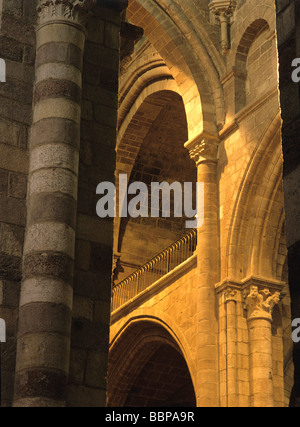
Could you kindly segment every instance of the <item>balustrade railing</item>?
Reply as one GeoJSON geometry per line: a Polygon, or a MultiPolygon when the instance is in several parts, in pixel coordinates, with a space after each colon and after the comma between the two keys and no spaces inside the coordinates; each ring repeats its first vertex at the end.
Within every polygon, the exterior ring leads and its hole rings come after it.
{"type": "Polygon", "coordinates": [[[141,293],[158,280],[173,270],[191,257],[196,249],[197,243],[197,230],[193,229],[185,236],[178,240],[133,273],[119,283],[113,286],[112,293],[112,312],[116,311],[116,310],[141,293]]]}

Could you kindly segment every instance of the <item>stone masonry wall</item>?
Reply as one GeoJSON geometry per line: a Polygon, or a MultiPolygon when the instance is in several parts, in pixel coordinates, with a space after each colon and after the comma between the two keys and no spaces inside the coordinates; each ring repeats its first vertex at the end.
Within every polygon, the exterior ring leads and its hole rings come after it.
{"type": "Polygon", "coordinates": [[[105,406],[106,398],[106,377],[108,352],[112,259],[113,231],[113,219],[99,219],[96,214],[96,205],[99,198],[96,194],[97,185],[103,181],[114,182],[116,130],[117,123],[119,54],[120,13],[107,9],[100,9],[89,21],[83,68],[81,138],[76,239],[72,338],[71,345],[70,375],[68,391],[68,406],[105,406]]]}
{"type": "MultiPolygon", "coordinates": [[[[119,60],[119,37],[121,21],[121,10],[127,2],[117,1],[113,3],[101,1],[102,7],[97,7],[88,25],[83,68],[81,139],[76,239],[76,247],[72,335],[69,383],[67,397],[67,406],[104,406],[106,401],[106,382],[108,349],[112,256],[113,222],[99,219],[96,215],[96,186],[103,181],[114,182],[119,60]]],[[[19,300],[22,274],[22,262],[26,217],[26,198],[29,163],[28,142],[32,118],[33,88],[35,77],[35,50],[36,2],[18,0],[13,2],[5,0],[0,2],[0,58],[5,60],[7,68],[7,82],[0,85],[0,144],[1,148],[0,165],[0,317],[5,319],[7,327],[7,342],[1,346],[2,390],[2,406],[11,406],[13,401],[19,300]]],[[[59,48],[56,57],[59,63],[59,48]]]]}
{"type": "MultiPolygon", "coordinates": [[[[253,332],[252,327],[245,314],[241,283],[255,283],[255,277],[261,277],[261,287],[270,282],[277,286],[277,270],[284,268],[285,252],[280,253],[276,249],[284,223],[282,181],[282,156],[280,138],[280,110],[279,106],[275,20],[275,5],[273,1],[259,2],[251,0],[238,3],[231,28],[231,48],[224,60],[224,68],[219,71],[224,90],[224,100],[226,107],[226,119],[224,128],[219,132],[220,142],[218,163],[220,262],[220,283],[238,283],[238,301],[230,301],[226,310],[222,292],[218,290],[219,314],[219,346],[217,350],[219,358],[219,368],[220,401],[214,392],[215,401],[222,406],[247,406],[264,405],[263,387],[259,390],[259,375],[255,363],[249,366],[249,359],[254,360],[253,342],[247,332],[253,332]],[[229,329],[224,322],[231,324],[229,329]]],[[[181,321],[184,325],[181,332],[188,342],[184,352],[190,367],[190,354],[195,364],[193,375],[198,402],[204,403],[202,377],[210,381],[212,376],[205,369],[216,355],[211,351],[209,360],[201,359],[201,353],[207,342],[214,343],[211,336],[200,345],[201,334],[200,319],[213,330],[211,319],[205,310],[211,314],[214,310],[207,307],[209,298],[203,297],[201,285],[214,286],[218,279],[212,276],[215,267],[205,270],[206,259],[201,260],[201,250],[211,262],[213,257],[204,244],[205,236],[198,236],[198,270],[205,273],[193,282],[189,273],[174,292],[175,283],[142,304],[129,314],[129,306],[123,313],[123,319],[117,320],[120,329],[137,316],[152,316],[167,323],[172,317],[169,329],[180,330],[181,321]],[[189,331],[184,330],[195,308],[194,299],[198,299],[198,332],[189,350],[189,331]],[[186,290],[181,307],[176,307],[177,295],[186,290]],[[185,302],[189,300],[189,314],[185,313],[185,302]],[[198,339],[198,349],[193,348],[198,339]],[[191,286],[188,295],[187,286],[191,286]]],[[[271,385],[268,405],[281,406],[288,401],[290,389],[287,385],[285,397],[283,365],[288,361],[291,341],[286,329],[282,330],[280,307],[274,313],[274,322],[271,329],[268,323],[269,349],[273,359],[266,364],[270,369],[265,378],[265,383],[271,385]],[[287,360],[282,361],[284,351],[287,360]]],[[[133,0],[128,9],[136,14],[131,15],[132,23],[143,25],[147,37],[150,18],[133,0]]],[[[174,60],[171,53],[165,51],[155,39],[151,31],[149,38],[167,65],[174,60]]],[[[209,177],[204,168],[199,176],[213,185],[212,172],[209,177]]],[[[113,345],[117,326],[113,319],[112,340],[113,345]]],[[[285,321],[290,323],[289,314],[283,309],[285,321]]],[[[142,0],[143,7],[151,9],[149,3],[142,0]]],[[[185,74],[178,59],[176,66],[185,74]]],[[[182,11],[178,9],[174,15],[174,20],[182,11]]],[[[213,201],[210,214],[216,211],[213,201]]],[[[161,27],[167,27],[161,16],[161,27]]],[[[188,113],[188,106],[183,96],[185,107],[188,113]]],[[[283,279],[281,273],[278,279],[283,279]]]]}
{"type": "Polygon", "coordinates": [[[21,277],[21,265],[26,217],[26,194],[27,188],[28,154],[27,148],[28,134],[32,118],[32,100],[34,73],[35,49],[35,34],[34,30],[35,18],[35,2],[19,0],[13,2],[4,0],[0,4],[0,57],[6,61],[6,83],[0,83],[0,247],[0,317],[6,320],[7,334],[7,342],[1,346],[2,370],[2,405],[7,406],[11,404],[13,393],[19,294],[21,277]]]}

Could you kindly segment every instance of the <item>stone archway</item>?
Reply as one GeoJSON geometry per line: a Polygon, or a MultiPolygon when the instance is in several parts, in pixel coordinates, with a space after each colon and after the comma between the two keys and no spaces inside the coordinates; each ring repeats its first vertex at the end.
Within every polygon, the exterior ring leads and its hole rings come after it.
{"type": "Polygon", "coordinates": [[[108,407],[181,407],[196,407],[196,398],[192,378],[183,354],[178,343],[163,326],[148,320],[141,320],[131,324],[121,332],[113,342],[111,346],[109,361],[108,390],[108,407]]]}
{"type": "MultiPolygon", "coordinates": [[[[173,21],[174,17],[171,19],[156,3],[147,4],[143,1],[130,0],[127,12],[127,17],[134,25],[143,27],[146,36],[164,60],[178,86],[185,105],[188,112],[187,117],[189,125],[189,140],[205,130],[206,132],[216,133],[218,124],[221,128],[224,123],[224,103],[222,89],[220,84],[219,77],[216,72],[215,66],[208,58],[206,49],[202,48],[200,56],[195,55],[195,52],[189,41],[184,37],[182,31],[173,21]],[[198,65],[204,61],[204,65],[200,66],[198,65]]],[[[193,37],[193,29],[189,27],[191,37],[193,37]]],[[[200,44],[198,39],[198,48],[200,44]]]]}
{"type": "MultiPolygon", "coordinates": [[[[170,90],[159,90],[149,94],[140,105],[127,127],[117,148],[116,186],[119,193],[119,174],[126,174],[129,184],[133,182],[144,182],[151,193],[151,182],[164,182],[173,183],[196,182],[196,168],[183,145],[188,136],[186,115],[184,105],[179,94],[170,90]]],[[[115,254],[122,258],[122,266],[118,271],[122,272],[117,279],[121,280],[133,272],[134,270],[186,234],[185,217],[175,218],[173,205],[170,218],[163,218],[161,212],[158,218],[142,218],[136,219],[115,217],[115,227],[114,244],[115,254]],[[147,245],[143,244],[147,239],[147,245]]],[[[120,207],[117,199],[117,213],[120,207]]],[[[150,210],[151,202],[147,205],[150,210]]]]}

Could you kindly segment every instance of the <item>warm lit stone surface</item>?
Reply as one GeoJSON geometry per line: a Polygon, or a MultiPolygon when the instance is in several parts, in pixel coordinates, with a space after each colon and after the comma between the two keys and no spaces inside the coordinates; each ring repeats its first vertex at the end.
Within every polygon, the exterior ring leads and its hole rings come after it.
{"type": "MultiPolygon", "coordinates": [[[[299,346],[291,343],[291,320],[299,315],[299,125],[299,92],[291,77],[291,61],[299,55],[298,6],[294,0],[192,1],[163,0],[157,3],[149,0],[53,1],[0,1],[0,58],[6,60],[6,83],[0,83],[0,317],[7,323],[7,342],[1,345],[1,402],[3,406],[164,406],[296,406],[299,401],[299,346]],[[171,254],[163,277],[143,292],[133,286],[122,293],[124,305],[111,314],[111,283],[117,284],[186,233],[185,218],[97,218],[97,185],[102,181],[117,182],[119,173],[126,174],[129,182],[141,181],[150,188],[152,182],[203,182],[205,191],[204,222],[197,234],[198,244],[195,254],[173,270],[171,254]]],[[[182,242],[170,247],[174,254],[183,247],[182,242]]]]}

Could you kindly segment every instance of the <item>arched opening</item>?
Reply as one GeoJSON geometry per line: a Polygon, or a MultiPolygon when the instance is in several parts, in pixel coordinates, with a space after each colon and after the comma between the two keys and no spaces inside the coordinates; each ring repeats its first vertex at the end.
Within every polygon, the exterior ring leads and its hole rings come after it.
{"type": "Polygon", "coordinates": [[[235,109],[236,113],[246,106],[256,101],[262,94],[271,89],[274,85],[274,73],[271,71],[277,66],[273,62],[273,58],[277,59],[273,51],[275,48],[275,41],[268,38],[270,28],[267,22],[263,19],[257,19],[247,28],[240,41],[237,51],[235,61],[236,76],[235,79],[235,95],[236,105],[235,109]]]}
{"type": "Polygon", "coordinates": [[[129,392],[124,407],[196,407],[195,396],[192,382],[184,359],[180,353],[169,345],[162,344],[145,364],[142,370],[136,379],[134,384],[129,392]]]}
{"type": "Polygon", "coordinates": [[[149,213],[148,217],[141,217],[133,218],[129,216],[116,220],[115,231],[118,241],[116,246],[120,257],[118,281],[123,279],[160,252],[187,233],[185,226],[186,218],[182,207],[182,215],[177,217],[174,194],[171,192],[170,216],[165,216],[161,206],[158,217],[151,216],[151,183],[167,183],[171,185],[176,182],[182,184],[189,182],[196,183],[197,178],[195,164],[189,157],[188,151],[183,147],[188,138],[187,122],[184,105],[181,96],[172,91],[162,90],[152,94],[145,99],[129,124],[118,147],[117,154],[118,166],[117,175],[125,171],[128,178],[128,185],[135,182],[146,184],[149,193],[145,195],[145,203],[149,213]],[[125,158],[125,153],[129,154],[125,158]]]}
{"type": "Polygon", "coordinates": [[[108,407],[196,407],[196,398],[192,378],[185,358],[178,344],[168,331],[162,326],[150,321],[137,321],[127,327],[114,341],[111,347],[109,362],[108,389],[108,407]]]}
{"type": "Polygon", "coordinates": [[[222,117],[218,121],[224,122],[224,109],[221,86],[214,67],[208,58],[206,49],[201,50],[201,55],[197,58],[189,40],[193,37],[193,29],[189,28],[189,38],[183,37],[181,32],[171,16],[174,12],[173,9],[167,12],[156,2],[146,2],[143,0],[130,0],[127,10],[127,17],[129,21],[135,25],[143,28],[146,37],[151,43],[164,60],[167,66],[180,89],[180,92],[188,111],[187,117],[189,126],[189,139],[192,139],[204,130],[213,133],[217,131],[216,122],[216,106],[214,105],[213,92],[215,91],[215,98],[216,104],[221,104],[218,108],[218,115],[222,117]],[[199,61],[206,65],[199,67],[199,61]],[[214,89],[212,83],[209,79],[213,79],[214,89]]]}

